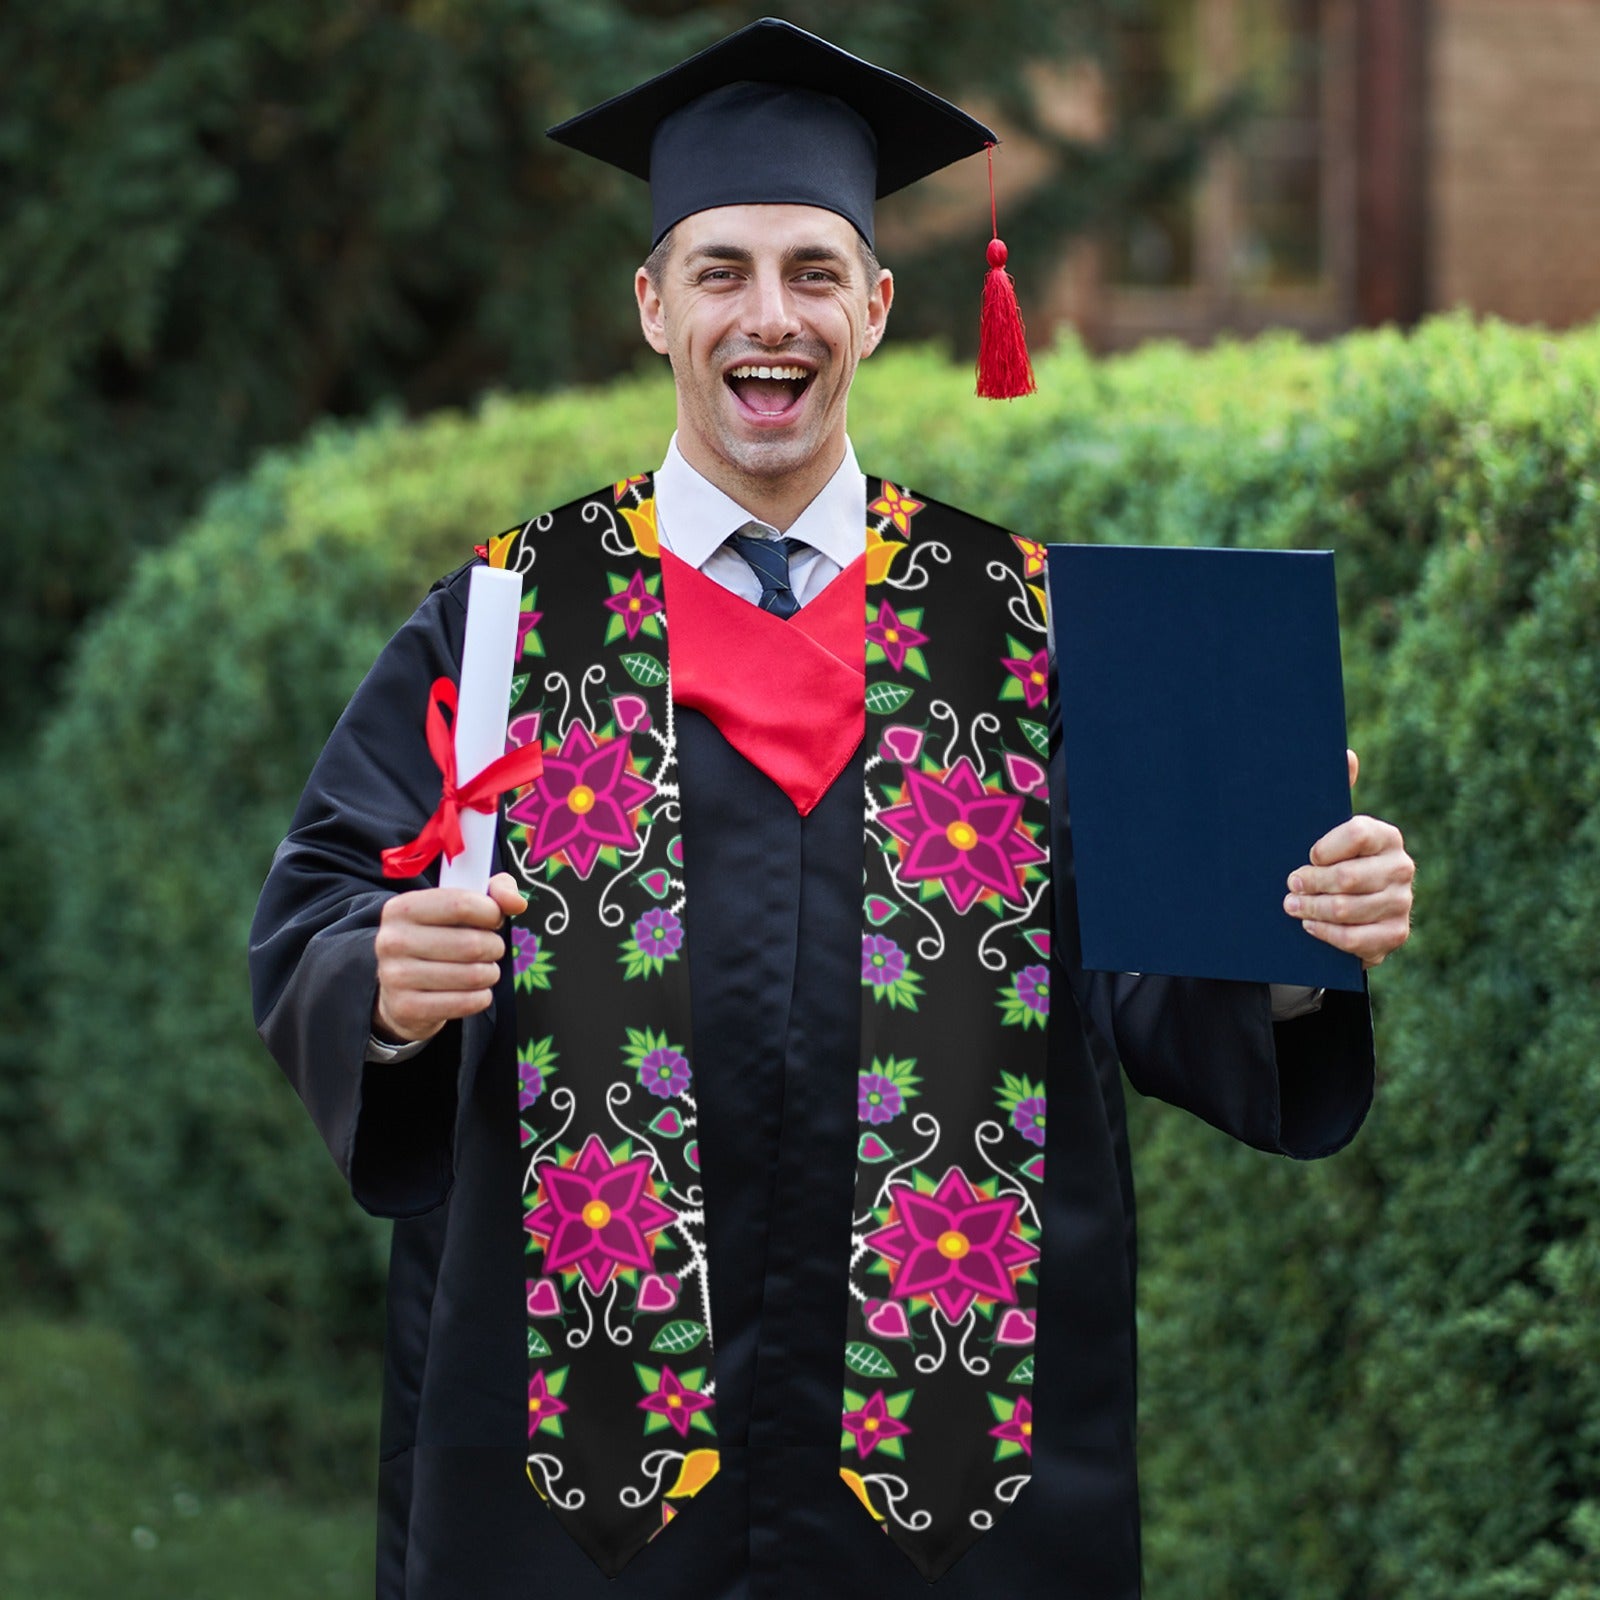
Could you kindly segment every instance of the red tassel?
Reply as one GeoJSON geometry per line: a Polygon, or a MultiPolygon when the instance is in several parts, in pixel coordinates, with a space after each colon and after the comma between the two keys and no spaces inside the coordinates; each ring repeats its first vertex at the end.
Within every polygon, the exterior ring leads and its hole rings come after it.
{"type": "Polygon", "coordinates": [[[976,393],[983,398],[1008,399],[1034,393],[1036,384],[1025,340],[1025,332],[1012,278],[1005,268],[1007,248],[997,237],[988,246],[989,269],[984,282],[980,326],[976,393]]]}
{"type": "Polygon", "coordinates": [[[980,323],[976,392],[982,398],[1008,399],[1034,393],[1037,387],[1026,344],[1025,332],[1013,281],[1006,269],[1007,247],[998,237],[995,210],[991,144],[988,148],[991,203],[992,237],[987,250],[989,269],[984,282],[980,323]]]}

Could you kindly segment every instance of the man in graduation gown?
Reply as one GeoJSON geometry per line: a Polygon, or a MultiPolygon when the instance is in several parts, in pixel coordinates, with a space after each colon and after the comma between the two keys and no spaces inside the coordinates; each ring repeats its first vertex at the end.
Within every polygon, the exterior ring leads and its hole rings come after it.
{"type": "MultiPolygon", "coordinates": [[[[556,133],[651,180],[656,248],[636,284],[645,338],[673,363],[679,424],[663,464],[492,539],[488,558],[525,575],[511,741],[543,751],[543,774],[505,798],[499,873],[486,896],[384,877],[381,855],[419,834],[447,791],[423,715],[461,661],[468,568],[440,581],[386,648],[328,740],[264,889],[251,944],[258,1022],[363,1207],[395,1219],[382,1442],[378,1594],[424,1600],[641,1594],[656,1600],[913,1596],[934,1578],[948,1595],[1130,1600],[1138,1591],[1132,1194],[1119,1074],[1262,1150],[1315,1158],[1353,1136],[1373,1092],[1372,1034],[1365,995],[1082,971],[1037,545],[860,472],[844,429],[852,372],[880,340],[894,288],[871,254],[871,199],[993,138],[952,106],[782,24],[761,23],[556,133]]],[[[1372,965],[1406,937],[1412,866],[1391,826],[1357,816],[1286,867],[1290,914],[1372,965]]]]}

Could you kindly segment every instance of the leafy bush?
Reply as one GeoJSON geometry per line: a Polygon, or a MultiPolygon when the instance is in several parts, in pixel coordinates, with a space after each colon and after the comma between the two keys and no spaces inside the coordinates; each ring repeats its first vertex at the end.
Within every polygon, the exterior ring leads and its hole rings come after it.
{"type": "Polygon", "coordinates": [[[1146,1472],[1153,1593],[1426,1600],[1600,1594],[1596,1384],[1600,1071],[1600,856],[1600,344],[1592,332],[1564,341],[1446,322],[1406,345],[1361,339],[1331,357],[1340,391],[1322,421],[1350,441],[1337,452],[1285,463],[1284,500],[1306,487],[1306,528],[1332,530],[1341,558],[1354,741],[1365,757],[1364,802],[1402,821],[1420,868],[1414,942],[1377,976],[1381,1093],[1370,1127],[1344,1157],[1303,1172],[1259,1162],[1172,1116],[1146,1115],[1140,1153],[1143,1193],[1146,1472]]]}
{"type": "Polygon", "coordinates": [[[275,1483],[221,1486],[207,1462],[186,1455],[163,1439],[163,1421],[126,1342],[105,1327],[8,1315],[0,1327],[0,1594],[34,1600],[171,1600],[181,1596],[226,1595],[229,1600],[345,1600],[370,1590],[372,1523],[369,1490],[358,1499],[299,1503],[275,1483]]]}
{"type": "MultiPolygon", "coordinates": [[[[863,464],[1039,537],[1338,549],[1353,740],[1364,756],[1362,804],[1401,821],[1421,867],[1417,937],[1375,980],[1383,1082],[1371,1125],[1348,1153],[1309,1169],[1267,1161],[1160,1107],[1136,1107],[1143,1244],[1143,1425],[1151,1594],[1238,1600],[1600,1594],[1597,1193],[1600,774],[1600,331],[1559,338],[1445,318],[1407,339],[1381,332],[1314,349],[1284,338],[1197,354],[1164,346],[1101,365],[1069,345],[1040,362],[1041,397],[1007,408],[970,400],[970,376],[928,350],[889,353],[861,370],[853,429],[863,464]]],[[[658,457],[671,409],[665,383],[637,379],[600,394],[490,404],[478,418],[327,431],[215,497],[185,540],[151,560],[81,654],[68,703],[51,725],[42,792],[59,796],[51,856],[49,1107],[62,1177],[49,1206],[66,1268],[168,1378],[184,1375],[195,1419],[267,1459],[360,1468],[375,1384],[381,1242],[348,1203],[305,1120],[250,1035],[241,950],[256,887],[319,743],[372,654],[424,586],[486,532],[658,457]]]]}

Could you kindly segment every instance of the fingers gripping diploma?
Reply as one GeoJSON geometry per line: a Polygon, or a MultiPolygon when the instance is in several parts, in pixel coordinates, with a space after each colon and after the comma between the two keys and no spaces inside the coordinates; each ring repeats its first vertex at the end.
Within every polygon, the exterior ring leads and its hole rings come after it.
{"type": "MultiPolygon", "coordinates": [[[[1310,850],[1310,862],[1290,873],[1284,910],[1300,920],[1308,933],[1359,957],[1367,969],[1377,965],[1409,938],[1415,865],[1396,826],[1367,815],[1357,815],[1321,837],[1310,850]]],[[[1347,751],[1352,790],[1360,767],[1355,751],[1347,751]]]]}
{"type": "Polygon", "coordinates": [[[488,1009],[506,947],[500,930],[507,916],[521,912],[528,903],[507,872],[492,877],[485,895],[466,890],[433,888],[397,894],[384,904],[376,937],[378,988],[373,1010],[373,1029],[379,1037],[396,1043],[431,1039],[447,1022],[488,1009]]]}

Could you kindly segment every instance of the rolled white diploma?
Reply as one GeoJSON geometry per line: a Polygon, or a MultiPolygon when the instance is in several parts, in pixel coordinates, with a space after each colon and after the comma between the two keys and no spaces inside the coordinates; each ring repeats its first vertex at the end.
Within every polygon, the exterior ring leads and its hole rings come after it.
{"type": "MultiPolygon", "coordinates": [[[[504,752],[522,587],[521,574],[480,565],[470,575],[465,637],[454,736],[458,784],[463,786],[504,752]]],[[[439,886],[467,888],[483,894],[487,892],[498,810],[487,813],[464,807],[459,816],[465,848],[452,860],[441,858],[439,886]]]]}

